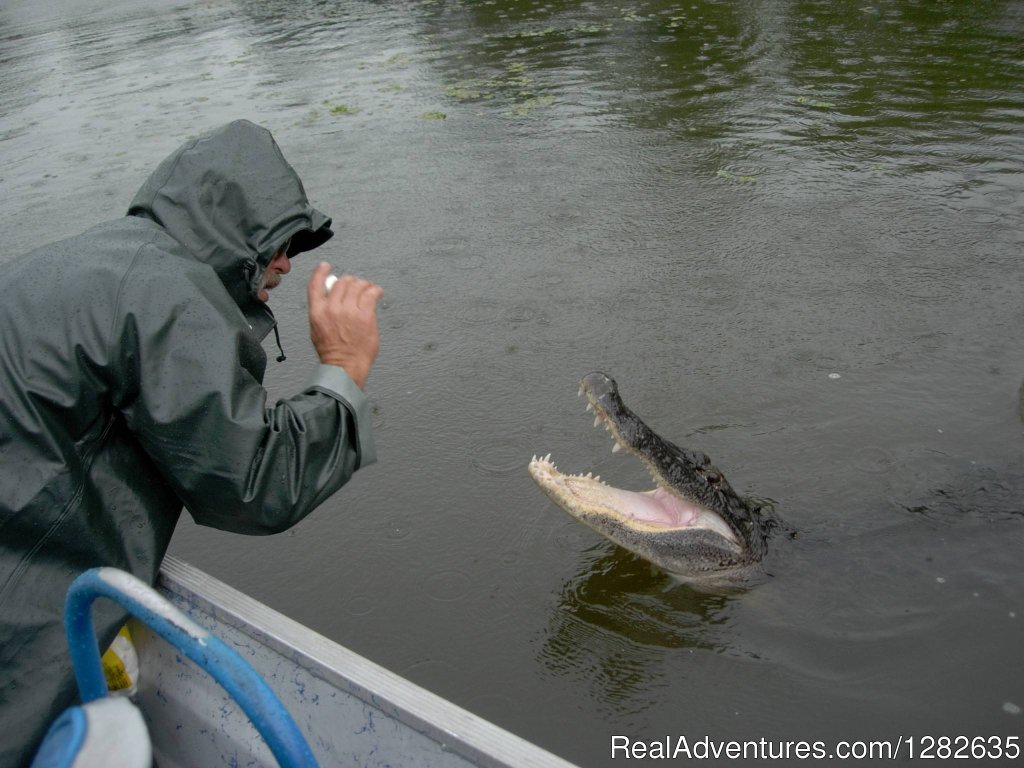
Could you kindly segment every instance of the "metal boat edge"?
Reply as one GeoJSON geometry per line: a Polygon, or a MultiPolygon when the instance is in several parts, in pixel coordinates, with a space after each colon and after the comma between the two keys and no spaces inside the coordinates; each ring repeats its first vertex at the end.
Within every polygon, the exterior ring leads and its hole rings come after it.
{"type": "MultiPolygon", "coordinates": [[[[571,763],[413,683],[321,635],[176,557],[165,557],[156,590],[192,620],[219,636],[261,674],[292,714],[321,765],[481,766],[516,768],[573,768],[571,763]]],[[[130,624],[142,667],[136,700],[146,717],[158,764],[163,768],[199,765],[277,765],[261,737],[230,697],[204,672],[135,619],[130,624]]]]}

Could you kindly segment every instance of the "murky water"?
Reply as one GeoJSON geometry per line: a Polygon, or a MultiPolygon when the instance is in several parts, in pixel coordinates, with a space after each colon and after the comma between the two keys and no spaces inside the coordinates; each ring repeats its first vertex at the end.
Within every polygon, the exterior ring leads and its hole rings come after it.
{"type": "MultiPolygon", "coordinates": [[[[270,126],[317,206],[334,214],[338,232],[324,255],[386,287],[381,356],[370,379],[381,461],[289,534],[261,540],[181,526],[174,552],[415,681],[585,766],[608,764],[612,736],[833,741],[931,735],[1021,735],[1024,700],[1024,477],[1017,389],[1024,371],[1024,226],[1024,5],[1014,2],[709,2],[295,2],[103,3],[8,0],[0,10],[0,218],[7,256],[120,214],[151,167],[186,137],[239,116],[270,126]],[[708,452],[738,489],[773,499],[800,536],[773,549],[765,582],[741,594],[708,595],[677,584],[568,519],[535,488],[524,470],[532,454],[552,452],[564,470],[594,470],[619,485],[647,486],[640,464],[611,452],[575,397],[578,377],[595,368],[617,378],[627,403],[666,437],[708,452]]],[[[268,388],[282,397],[296,390],[314,360],[304,321],[304,282],[314,263],[300,261],[273,299],[289,360],[269,369],[268,388]]]]}

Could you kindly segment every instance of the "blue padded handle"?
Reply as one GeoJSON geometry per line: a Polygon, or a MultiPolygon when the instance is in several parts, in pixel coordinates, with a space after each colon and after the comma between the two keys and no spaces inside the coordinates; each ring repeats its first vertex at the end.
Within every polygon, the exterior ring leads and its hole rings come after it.
{"type": "Polygon", "coordinates": [[[65,605],[65,625],[71,657],[82,700],[86,703],[107,696],[107,689],[91,612],[93,602],[101,596],[112,600],[150,628],[204,670],[226,690],[242,708],[261,735],[282,768],[317,768],[317,762],[294,720],[269,686],[242,657],[217,637],[187,617],[148,585],[130,574],[114,568],[95,568],[81,574],[69,588],[65,605]]]}

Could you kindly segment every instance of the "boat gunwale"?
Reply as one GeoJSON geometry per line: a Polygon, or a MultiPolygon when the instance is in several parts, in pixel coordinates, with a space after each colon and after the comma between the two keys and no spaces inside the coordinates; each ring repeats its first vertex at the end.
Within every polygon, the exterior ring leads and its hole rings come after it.
{"type": "Polygon", "coordinates": [[[226,584],[177,557],[167,555],[162,564],[156,587],[180,598],[191,608],[207,613],[215,620],[244,633],[329,684],[359,699],[436,742],[446,750],[458,754],[476,765],[498,768],[518,768],[528,766],[540,768],[573,768],[572,764],[534,744],[409,681],[226,584]]]}

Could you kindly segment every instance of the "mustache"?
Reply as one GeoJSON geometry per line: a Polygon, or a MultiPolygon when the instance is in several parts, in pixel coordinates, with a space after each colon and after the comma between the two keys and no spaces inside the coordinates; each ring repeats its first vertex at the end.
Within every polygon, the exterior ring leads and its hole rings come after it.
{"type": "Polygon", "coordinates": [[[277,287],[281,282],[283,278],[283,275],[275,270],[268,269],[263,275],[260,281],[258,291],[269,290],[277,287]]]}

